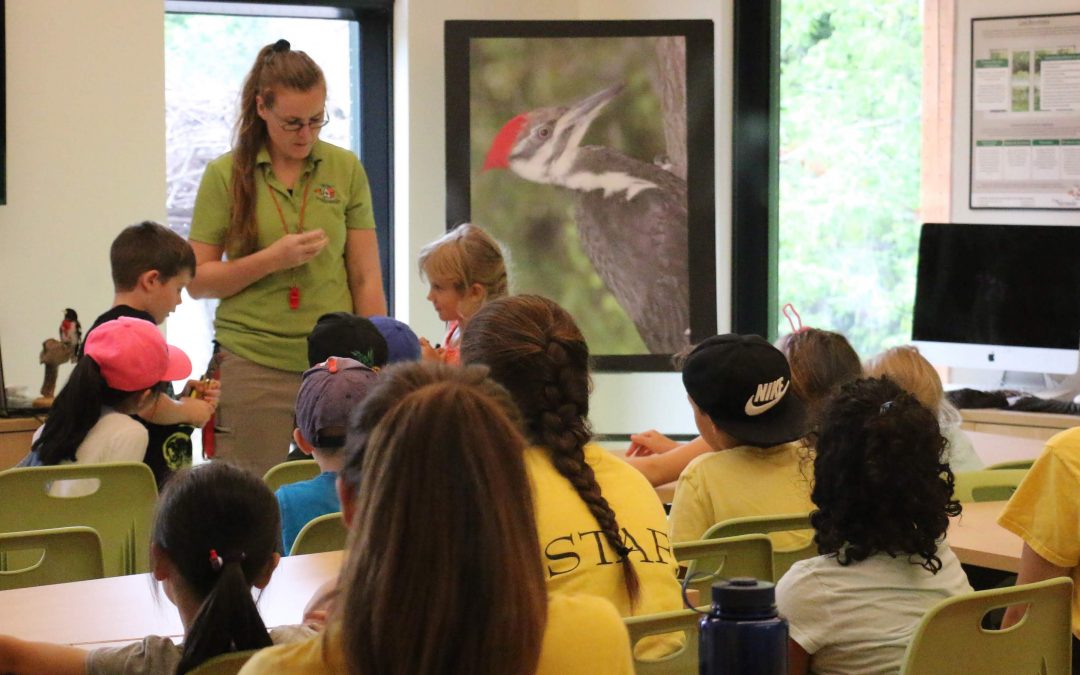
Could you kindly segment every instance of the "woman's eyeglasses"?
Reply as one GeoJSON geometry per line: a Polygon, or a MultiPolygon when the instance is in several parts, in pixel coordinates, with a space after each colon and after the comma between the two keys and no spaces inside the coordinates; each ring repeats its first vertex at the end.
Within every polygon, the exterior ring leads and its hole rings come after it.
{"type": "Polygon", "coordinates": [[[278,122],[281,129],[288,132],[298,132],[306,126],[313,131],[320,129],[328,124],[330,120],[328,113],[324,111],[321,116],[304,121],[297,119],[291,119],[287,120],[282,118],[270,108],[266,108],[275,118],[278,122]]]}

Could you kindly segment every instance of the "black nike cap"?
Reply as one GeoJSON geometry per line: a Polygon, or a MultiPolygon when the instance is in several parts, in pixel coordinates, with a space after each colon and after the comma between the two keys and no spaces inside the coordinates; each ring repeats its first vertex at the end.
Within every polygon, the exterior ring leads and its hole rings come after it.
{"type": "Polygon", "coordinates": [[[744,444],[759,447],[769,447],[796,440],[806,434],[806,413],[804,404],[790,388],[791,372],[784,354],[758,335],[723,334],[708,338],[693,349],[683,362],[682,377],[684,386],[689,396],[702,412],[708,416],[719,429],[744,444]]]}

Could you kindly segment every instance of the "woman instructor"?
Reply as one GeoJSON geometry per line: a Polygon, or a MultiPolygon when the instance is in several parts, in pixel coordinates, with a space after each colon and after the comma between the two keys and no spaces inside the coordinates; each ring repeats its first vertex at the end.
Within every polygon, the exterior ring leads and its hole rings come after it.
{"type": "Polygon", "coordinates": [[[354,153],[317,139],[327,120],[325,79],[320,68],[305,52],[292,50],[285,39],[262,48],[244,82],[234,148],[208,164],[198,191],[189,237],[196,256],[197,275],[188,288],[194,298],[221,298],[214,321],[222,388],[215,426],[214,457],[261,474],[285,458],[293,425],[293,408],[302,373],[308,366],[306,339],[318,317],[327,312],[351,311],[364,316],[386,313],[370,191],[365,171],[354,153]]]}

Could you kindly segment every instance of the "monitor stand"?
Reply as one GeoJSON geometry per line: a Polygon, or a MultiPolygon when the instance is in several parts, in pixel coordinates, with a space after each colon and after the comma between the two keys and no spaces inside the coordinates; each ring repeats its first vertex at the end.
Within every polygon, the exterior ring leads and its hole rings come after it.
{"type": "Polygon", "coordinates": [[[1002,387],[1006,389],[1015,388],[1025,391],[1036,397],[1046,400],[1055,400],[1073,403],[1080,395],[1080,351],[1078,351],[1078,362],[1076,370],[1072,374],[1064,375],[1029,373],[1020,373],[1008,371],[1003,373],[1002,387]],[[1022,384],[1020,380],[1029,380],[1033,376],[1042,381],[1034,385],[1030,384],[1022,384]],[[1016,386],[1010,386],[1010,377],[1017,377],[1016,386]]]}

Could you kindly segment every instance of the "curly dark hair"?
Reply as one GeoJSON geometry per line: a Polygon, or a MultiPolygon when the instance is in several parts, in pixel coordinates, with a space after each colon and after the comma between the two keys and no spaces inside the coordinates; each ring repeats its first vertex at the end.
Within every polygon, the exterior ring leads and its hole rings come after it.
{"type": "Polygon", "coordinates": [[[945,533],[951,517],[961,513],[960,503],[953,499],[954,475],[942,457],[946,445],[935,415],[891,380],[883,378],[857,380],[844,386],[823,412],[821,428],[817,433],[812,499],[817,508],[810,516],[820,554],[836,553],[839,564],[848,565],[882,552],[894,557],[904,555],[922,558],[921,566],[934,574],[943,566],[936,554],[938,541],[945,533]]]}

